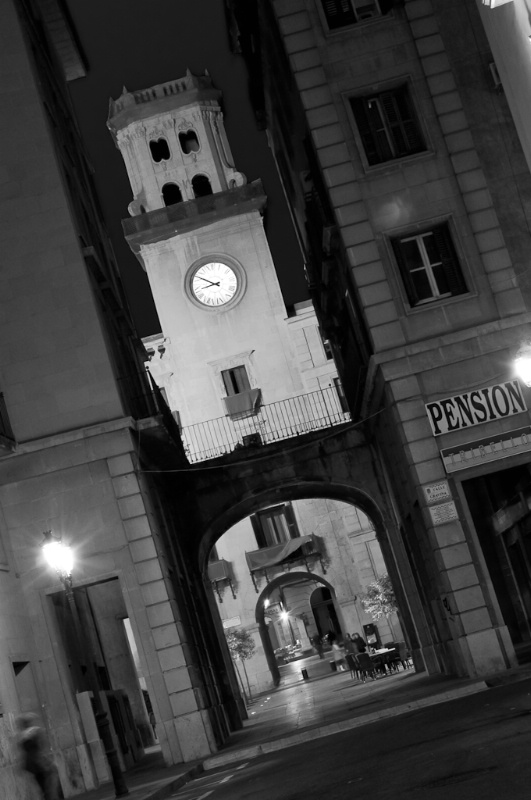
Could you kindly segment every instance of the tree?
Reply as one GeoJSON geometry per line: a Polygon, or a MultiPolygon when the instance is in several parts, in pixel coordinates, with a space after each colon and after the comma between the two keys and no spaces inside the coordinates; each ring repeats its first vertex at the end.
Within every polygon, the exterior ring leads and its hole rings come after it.
{"type": "Polygon", "coordinates": [[[228,646],[233,660],[236,666],[236,671],[239,677],[244,697],[247,698],[243,682],[237,664],[239,660],[242,665],[246,680],[248,691],[248,698],[252,701],[252,695],[248,676],[245,665],[245,661],[251,658],[254,654],[256,645],[254,640],[250,633],[244,629],[233,629],[225,632],[228,646]]]}
{"type": "Polygon", "coordinates": [[[368,585],[365,593],[360,597],[363,608],[369,614],[376,620],[384,617],[388,618],[392,614],[398,611],[395,594],[388,574],[383,574],[368,585]]]}

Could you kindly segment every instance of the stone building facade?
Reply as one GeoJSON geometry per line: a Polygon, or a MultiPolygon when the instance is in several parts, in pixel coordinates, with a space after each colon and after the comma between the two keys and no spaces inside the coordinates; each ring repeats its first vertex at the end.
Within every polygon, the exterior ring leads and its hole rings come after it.
{"type": "Polygon", "coordinates": [[[349,0],[261,0],[253,10],[234,0],[231,31],[234,47],[245,55],[252,74],[252,96],[259,124],[266,127],[305,252],[309,280],[320,323],[330,339],[351,409],[371,432],[399,516],[402,539],[426,616],[421,636],[428,669],[471,675],[503,669],[526,657],[531,641],[529,506],[529,391],[515,373],[514,359],[529,342],[529,151],[525,121],[528,114],[527,13],[523,2],[494,3],[483,0],[413,0],[365,3],[349,0]]]}
{"type": "Polygon", "coordinates": [[[206,635],[197,637],[199,605],[186,604],[188,576],[183,562],[176,576],[175,523],[155,477],[141,473],[141,464],[181,466],[187,464],[176,424],[157,390],[150,385],[143,364],[146,352],[135,335],[70,104],[65,80],[81,79],[87,70],[68,20],[56,2],[0,2],[2,99],[0,172],[2,337],[0,369],[0,795],[13,800],[30,792],[15,764],[15,718],[22,712],[37,712],[47,731],[66,797],[78,794],[112,780],[89,698],[97,690],[106,710],[121,767],[128,769],[154,741],[147,708],[154,710],[162,753],[167,764],[192,760],[215,750],[238,720],[230,674],[224,682],[222,660],[206,635]],[[45,563],[41,547],[46,530],[70,545],[74,553],[73,593],[87,653],[75,647],[76,615],[70,612],[61,580],[45,563]],[[95,665],[97,686],[86,680],[88,660],[95,665]]]}

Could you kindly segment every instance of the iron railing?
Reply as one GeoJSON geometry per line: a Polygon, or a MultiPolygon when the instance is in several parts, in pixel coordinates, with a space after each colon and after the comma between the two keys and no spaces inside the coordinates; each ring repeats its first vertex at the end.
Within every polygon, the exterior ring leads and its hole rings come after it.
{"type": "Polygon", "coordinates": [[[350,421],[350,413],[342,410],[341,402],[334,386],[262,406],[256,414],[240,419],[232,419],[227,416],[189,426],[183,428],[181,433],[188,460],[193,463],[217,457],[240,449],[283,440],[350,421]]]}

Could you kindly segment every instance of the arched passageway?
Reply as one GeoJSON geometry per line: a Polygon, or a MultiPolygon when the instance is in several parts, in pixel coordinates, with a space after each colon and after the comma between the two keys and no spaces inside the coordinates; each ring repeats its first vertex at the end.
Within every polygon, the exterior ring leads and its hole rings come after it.
{"type": "MultiPolygon", "coordinates": [[[[316,432],[300,435],[288,451],[284,442],[270,444],[250,453],[235,452],[210,461],[206,469],[200,464],[158,476],[157,481],[167,484],[166,500],[180,535],[168,545],[179,554],[180,561],[175,561],[175,572],[186,609],[192,609],[194,622],[190,634],[184,631],[191,655],[208,684],[208,697],[214,698],[206,710],[219,728],[218,720],[229,719],[233,726],[245,711],[238,702],[240,691],[223,630],[229,621],[228,611],[233,594],[227,580],[222,587],[221,600],[213,590],[209,572],[209,553],[226,532],[262,510],[278,505],[316,499],[341,502],[364,513],[371,522],[373,534],[398,592],[403,621],[413,652],[422,660],[418,632],[429,637],[424,616],[383,477],[378,471],[378,463],[360,430],[351,425],[323,434],[316,432]],[[218,612],[223,606],[223,621],[218,612]]],[[[271,673],[253,613],[254,636],[263,666],[262,675],[271,683],[271,673]]],[[[254,609],[265,584],[258,583],[255,589],[251,577],[245,590],[254,609]]],[[[327,581],[329,576],[315,558],[309,569],[327,581]]],[[[247,552],[260,549],[255,542],[239,548],[244,560],[247,552]]],[[[237,597],[241,596],[243,583],[231,582],[237,597]]]]}
{"type": "MultiPolygon", "coordinates": [[[[314,642],[332,633],[341,641],[347,632],[362,631],[375,622],[364,610],[360,597],[369,583],[389,571],[372,521],[357,505],[330,497],[307,497],[311,489],[299,486],[297,492],[291,487],[273,493],[274,503],[264,504],[263,498],[255,498],[255,511],[237,522],[221,535],[211,550],[206,570],[217,600],[212,609],[217,625],[225,632],[245,630],[255,637],[256,650],[244,669],[253,692],[266,690],[279,683],[283,664],[315,653],[314,642]],[[304,495],[295,499],[287,499],[294,494],[304,495]]],[[[387,619],[379,623],[378,641],[392,640],[398,632],[401,639],[408,638],[396,618],[392,629],[387,619]]],[[[337,495],[336,487],[329,486],[327,494],[337,495]]]]}

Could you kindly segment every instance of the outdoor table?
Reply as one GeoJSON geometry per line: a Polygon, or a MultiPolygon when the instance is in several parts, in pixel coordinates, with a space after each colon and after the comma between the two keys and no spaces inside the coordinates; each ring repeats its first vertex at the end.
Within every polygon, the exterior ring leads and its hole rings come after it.
{"type": "Polygon", "coordinates": [[[389,667],[389,659],[390,655],[396,653],[396,648],[382,648],[369,654],[372,659],[376,659],[381,658],[385,667],[389,667]]]}

